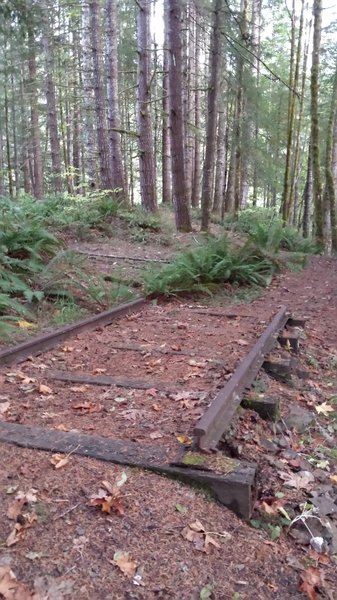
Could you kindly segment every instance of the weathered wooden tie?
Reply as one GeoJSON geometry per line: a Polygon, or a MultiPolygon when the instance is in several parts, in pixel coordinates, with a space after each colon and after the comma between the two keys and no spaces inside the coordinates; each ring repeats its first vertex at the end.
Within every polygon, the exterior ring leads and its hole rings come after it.
{"type": "Polygon", "coordinates": [[[165,475],[180,479],[188,483],[196,482],[208,488],[219,501],[244,519],[249,519],[251,515],[255,498],[256,465],[252,463],[243,463],[233,460],[231,465],[225,464],[225,468],[212,471],[207,464],[202,468],[195,468],[182,464],[171,464],[167,462],[167,449],[159,446],[149,445],[143,445],[133,442],[88,435],[77,432],[66,432],[6,422],[0,422],[0,442],[11,444],[21,447],[54,452],[70,453],[129,466],[141,468],[165,475]]]}
{"type": "Polygon", "coordinates": [[[242,399],[242,395],[246,388],[250,386],[254,380],[264,361],[265,356],[270,352],[275,343],[278,332],[283,328],[289,319],[289,314],[287,314],[286,307],[282,306],[249,353],[241,362],[230,379],[218,394],[204,414],[198,422],[194,429],[194,438],[199,449],[206,451],[215,449],[224,432],[229,426],[242,399]]]}
{"type": "Polygon", "coordinates": [[[104,375],[93,375],[82,373],[71,372],[67,371],[55,370],[56,371],[44,372],[43,377],[47,379],[91,385],[106,386],[112,386],[136,389],[155,389],[163,391],[171,391],[177,388],[173,383],[141,380],[123,377],[115,377],[104,375]]]}

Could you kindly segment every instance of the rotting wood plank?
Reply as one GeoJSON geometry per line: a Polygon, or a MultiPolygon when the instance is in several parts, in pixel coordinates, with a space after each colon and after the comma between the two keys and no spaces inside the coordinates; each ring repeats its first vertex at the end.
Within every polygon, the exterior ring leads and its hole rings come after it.
{"type": "Polygon", "coordinates": [[[215,449],[224,432],[229,426],[242,399],[242,395],[246,388],[250,386],[254,380],[264,361],[265,355],[269,353],[275,343],[278,332],[282,329],[289,318],[286,307],[282,306],[246,357],[242,360],[232,376],[218,394],[204,414],[195,426],[193,434],[197,445],[201,450],[207,451],[215,449]]]}
{"type": "Polygon", "coordinates": [[[96,327],[109,325],[114,320],[128,313],[143,307],[146,303],[146,298],[141,298],[122,304],[113,308],[64,327],[36,336],[14,346],[0,351],[0,365],[8,365],[24,361],[28,356],[36,356],[53,348],[59,343],[72,336],[85,331],[94,329],[96,327]]]}
{"type": "Polygon", "coordinates": [[[43,377],[47,379],[64,381],[65,382],[77,383],[102,386],[113,386],[125,388],[140,389],[146,390],[149,389],[156,389],[162,391],[172,391],[178,387],[167,382],[151,381],[141,380],[123,377],[114,377],[106,375],[95,375],[58,370],[54,370],[49,372],[47,371],[43,373],[43,377]]]}
{"type": "Polygon", "coordinates": [[[254,315],[243,314],[231,313],[225,313],[218,311],[211,310],[205,309],[199,309],[192,307],[186,307],[191,310],[195,313],[204,315],[208,315],[218,317],[231,319],[244,318],[251,318],[255,320],[256,320],[256,316],[254,315]]]}
{"type": "Polygon", "coordinates": [[[117,260],[133,261],[137,262],[154,263],[159,263],[166,264],[170,261],[162,259],[153,259],[138,257],[132,257],[119,255],[103,254],[105,255],[85,251],[74,248],[74,252],[90,257],[100,259],[105,259],[105,258],[117,260]]]}
{"type": "Polygon", "coordinates": [[[220,359],[210,357],[211,352],[203,352],[199,350],[173,350],[169,348],[154,347],[142,345],[136,345],[118,344],[114,343],[108,345],[111,350],[130,351],[138,352],[146,354],[152,354],[171,355],[176,356],[199,357],[206,358],[209,363],[214,363],[219,364],[224,362],[220,359]]]}
{"type": "Polygon", "coordinates": [[[180,479],[188,483],[195,482],[207,487],[220,503],[232,510],[239,516],[245,519],[249,519],[252,513],[255,496],[256,480],[256,464],[240,462],[234,470],[227,474],[222,474],[190,468],[176,466],[167,462],[167,449],[159,446],[149,445],[142,445],[137,443],[75,432],[66,432],[38,427],[6,422],[0,422],[0,442],[16,445],[20,447],[55,452],[70,453],[124,465],[146,469],[164,475],[180,479]]]}

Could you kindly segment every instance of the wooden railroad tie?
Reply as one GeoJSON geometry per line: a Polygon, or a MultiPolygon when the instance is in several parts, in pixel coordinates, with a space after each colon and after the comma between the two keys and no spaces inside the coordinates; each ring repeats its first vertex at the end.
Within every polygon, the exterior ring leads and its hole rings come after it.
{"type": "Polygon", "coordinates": [[[188,483],[197,483],[207,488],[218,501],[232,510],[242,518],[249,519],[251,515],[255,498],[256,464],[223,459],[223,465],[220,460],[217,470],[211,470],[204,459],[203,468],[193,468],[193,462],[189,465],[182,462],[180,464],[167,462],[167,449],[159,446],[140,444],[131,441],[117,440],[74,432],[66,432],[7,422],[0,422],[0,442],[11,444],[25,448],[37,449],[52,452],[71,453],[128,466],[142,468],[164,475],[176,478],[188,483]]]}

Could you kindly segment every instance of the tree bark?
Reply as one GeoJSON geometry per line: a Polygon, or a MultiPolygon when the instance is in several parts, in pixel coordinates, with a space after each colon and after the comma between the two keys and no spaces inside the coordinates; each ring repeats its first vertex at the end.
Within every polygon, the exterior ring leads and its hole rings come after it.
{"type": "Polygon", "coordinates": [[[184,155],[183,124],[182,95],[182,61],[181,30],[182,12],[180,0],[164,0],[167,4],[169,28],[169,43],[170,53],[169,76],[170,104],[170,116],[171,138],[173,195],[175,211],[175,219],[177,230],[182,231],[191,231],[191,225],[186,187],[184,155]]]}
{"type": "Polygon", "coordinates": [[[128,195],[127,184],[124,177],[121,143],[121,136],[119,132],[121,127],[120,120],[118,89],[118,64],[117,33],[117,11],[116,0],[106,0],[107,45],[107,71],[108,106],[109,138],[110,146],[113,189],[117,190],[115,195],[124,205],[128,206],[128,195]]]}
{"type": "Polygon", "coordinates": [[[54,69],[54,59],[53,46],[52,29],[50,25],[50,7],[48,5],[44,8],[43,19],[43,32],[42,39],[45,63],[45,90],[47,105],[47,123],[50,139],[50,147],[52,172],[53,188],[54,192],[58,193],[62,191],[61,154],[57,112],[56,105],[55,87],[53,75],[54,69]]]}
{"type": "Polygon", "coordinates": [[[162,122],[162,199],[163,203],[172,203],[172,189],[171,166],[170,130],[169,125],[169,50],[168,27],[168,7],[166,2],[164,5],[164,37],[163,60],[163,92],[162,109],[163,113],[162,122]]]}
{"type": "MultiPolygon", "coordinates": [[[[330,213],[331,235],[331,246],[333,251],[337,251],[337,232],[336,209],[336,193],[333,172],[333,155],[334,133],[337,116],[337,70],[335,71],[334,80],[331,101],[329,118],[326,136],[325,174],[325,184],[323,202],[325,209],[325,213],[330,213]]],[[[326,243],[329,235],[329,231],[325,231],[325,239],[326,243]]]]}
{"type": "Polygon", "coordinates": [[[314,0],[313,10],[314,16],[313,48],[312,53],[311,84],[311,131],[312,153],[313,189],[313,195],[315,211],[315,236],[318,244],[323,247],[324,245],[324,217],[323,212],[322,189],[320,166],[320,139],[319,116],[318,105],[319,83],[320,61],[321,30],[322,28],[322,0],[314,0]]]}
{"type": "Polygon", "coordinates": [[[42,199],[44,193],[43,172],[43,167],[40,130],[39,121],[38,101],[37,82],[37,71],[34,32],[29,28],[28,39],[29,54],[28,57],[29,81],[30,107],[31,115],[31,137],[33,161],[33,186],[34,196],[38,199],[42,199]]]}
{"type": "Polygon", "coordinates": [[[102,57],[102,34],[100,22],[100,8],[101,10],[100,0],[90,0],[89,2],[92,52],[94,72],[94,88],[97,134],[97,142],[99,158],[100,176],[100,188],[105,189],[112,190],[114,186],[111,175],[111,166],[107,127],[106,112],[105,108],[106,104],[105,94],[103,80],[102,57]]]}
{"type": "Polygon", "coordinates": [[[221,20],[222,0],[214,0],[213,7],[213,28],[211,40],[210,59],[210,73],[209,86],[207,100],[207,121],[206,146],[203,173],[202,200],[202,212],[201,229],[206,232],[209,226],[210,214],[213,202],[213,189],[216,141],[217,113],[220,84],[221,52],[221,30],[220,32],[221,20]]]}
{"type": "Polygon", "coordinates": [[[143,208],[148,211],[153,212],[157,210],[157,200],[155,176],[155,165],[153,141],[153,133],[151,111],[151,85],[150,52],[151,43],[150,36],[150,0],[138,0],[137,27],[138,65],[138,112],[139,148],[140,183],[141,201],[143,208]]]}

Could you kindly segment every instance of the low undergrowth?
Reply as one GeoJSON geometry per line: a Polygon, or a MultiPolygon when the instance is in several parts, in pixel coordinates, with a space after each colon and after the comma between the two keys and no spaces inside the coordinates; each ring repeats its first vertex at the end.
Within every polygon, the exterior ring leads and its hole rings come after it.
{"type": "Polygon", "coordinates": [[[298,230],[289,226],[284,226],[279,216],[274,209],[269,209],[256,208],[242,210],[235,220],[233,216],[226,216],[224,223],[225,228],[248,234],[249,239],[261,248],[277,252],[281,250],[298,253],[313,254],[319,252],[314,242],[311,238],[304,238],[298,230]]]}
{"type": "Polygon", "coordinates": [[[275,256],[269,255],[257,246],[249,242],[241,248],[233,248],[226,237],[214,240],[207,241],[197,249],[187,251],[177,256],[171,263],[154,273],[148,273],[145,279],[145,289],[149,295],[158,296],[165,296],[176,295],[193,292],[206,293],[211,293],[224,283],[238,284],[244,286],[265,286],[269,284],[275,271],[280,269],[280,262],[275,256]]]}
{"type": "Polygon", "coordinates": [[[18,328],[25,330],[33,329],[38,318],[45,314],[49,315],[54,307],[57,314],[57,303],[63,302],[63,313],[71,315],[84,310],[94,311],[99,306],[102,310],[112,303],[132,297],[130,289],[120,283],[113,283],[105,281],[104,277],[91,272],[83,258],[70,251],[64,250],[60,241],[45,225],[46,215],[40,216],[46,210],[46,206],[30,206],[27,199],[16,204],[5,199],[0,199],[0,337],[7,338],[18,332],[18,328]]]}

